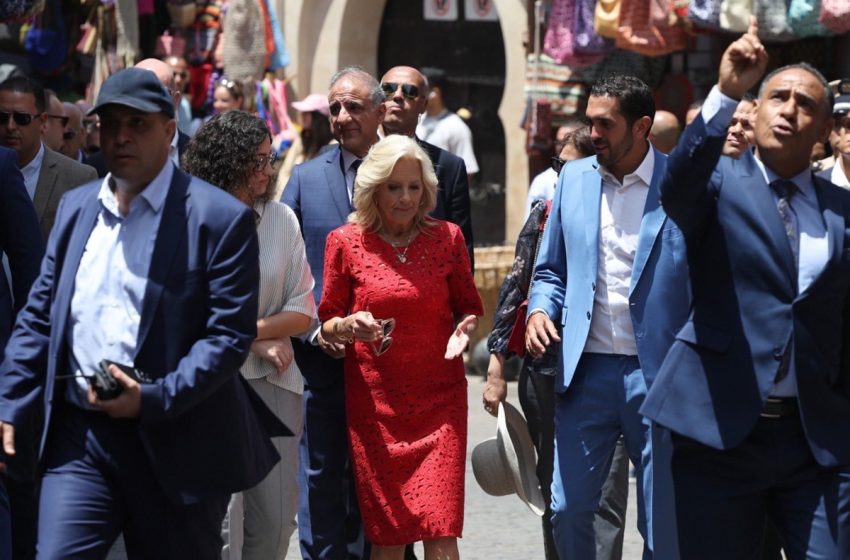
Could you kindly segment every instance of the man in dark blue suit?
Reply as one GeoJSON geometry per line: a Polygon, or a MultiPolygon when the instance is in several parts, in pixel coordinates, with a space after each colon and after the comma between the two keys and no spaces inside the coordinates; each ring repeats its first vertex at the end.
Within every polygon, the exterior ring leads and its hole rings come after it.
{"type": "Polygon", "coordinates": [[[832,93],[820,72],[805,64],[788,65],[771,73],[761,84],[755,121],[755,152],[745,151],[737,160],[721,156],[726,128],[741,97],[762,78],[768,60],[754,18],[748,33],[728,47],[722,58],[718,82],[670,158],[661,188],[662,206],[685,234],[692,292],[689,317],[666,356],[641,412],[674,432],[672,465],[682,559],[746,559],[760,557],[763,530],[768,517],[780,531],[788,558],[850,559],[850,285],[850,193],[812,174],[809,158],[813,144],[826,139],[832,126],[832,93]]]}
{"type": "Polygon", "coordinates": [[[472,228],[467,170],[463,159],[447,151],[419,139],[415,134],[419,116],[426,111],[429,90],[427,80],[417,69],[406,66],[396,66],[387,71],[382,78],[381,87],[384,94],[386,112],[382,125],[385,134],[401,134],[413,138],[425,150],[434,166],[438,181],[438,191],[437,206],[431,215],[436,218],[446,220],[457,224],[463,232],[470,258],[470,263],[474,267],[473,235],[472,228]]]}
{"type": "MultiPolygon", "coordinates": [[[[28,292],[37,275],[44,252],[44,245],[35,209],[27,193],[22,176],[16,164],[16,154],[13,150],[0,147],[0,229],[0,251],[8,260],[11,282],[10,286],[5,272],[0,269],[0,363],[3,358],[6,344],[10,336],[17,312],[21,309],[26,301],[28,292]]],[[[22,484],[31,484],[35,474],[33,457],[18,457],[6,473],[0,472],[0,560],[11,560],[13,541],[16,546],[15,553],[16,557],[24,555],[29,546],[24,544],[33,541],[30,531],[34,531],[35,522],[27,523],[29,511],[17,514],[13,528],[9,498],[6,493],[6,476],[12,476],[22,484]]]]}
{"type": "Polygon", "coordinates": [[[103,83],[94,112],[100,116],[102,148],[110,173],[104,181],[91,182],[66,194],[61,201],[40,274],[18,319],[0,371],[0,433],[6,455],[15,454],[15,436],[27,437],[22,429],[40,409],[44,412],[44,427],[40,435],[41,484],[38,553],[43,558],[102,558],[122,531],[130,558],[219,558],[221,548],[220,527],[230,493],[256,485],[279,459],[268,436],[288,434],[246,386],[238,372],[254,337],[259,269],[255,221],[249,209],[222,191],[180,171],[167,157],[176,124],[170,96],[151,71],[132,68],[116,73],[103,83]],[[113,399],[94,392],[88,380],[104,359],[137,369],[133,377],[112,363],[105,370],[122,389],[113,399]]]}
{"type": "MultiPolygon", "coordinates": [[[[293,340],[295,357],[304,377],[304,427],[301,443],[300,501],[298,516],[300,545],[303,557],[310,559],[347,559],[349,542],[355,557],[362,555],[362,542],[357,543],[360,526],[348,465],[348,445],[344,401],[343,366],[344,346],[326,341],[317,333],[303,341],[293,340]]],[[[328,95],[333,133],[340,145],[295,168],[280,200],[292,208],[301,223],[308,261],[315,280],[314,296],[318,305],[322,294],[325,240],[329,232],[346,223],[348,215],[353,211],[351,200],[357,166],[378,138],[378,129],[384,116],[383,95],[376,79],[360,67],[348,67],[341,70],[332,78],[328,95]]]]}

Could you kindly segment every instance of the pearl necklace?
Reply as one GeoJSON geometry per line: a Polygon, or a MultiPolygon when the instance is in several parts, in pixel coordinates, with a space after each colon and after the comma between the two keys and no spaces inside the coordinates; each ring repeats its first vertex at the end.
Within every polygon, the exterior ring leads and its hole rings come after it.
{"type": "Polygon", "coordinates": [[[393,249],[399,262],[406,265],[407,259],[407,253],[409,249],[411,241],[412,241],[413,233],[411,233],[407,240],[407,242],[403,251],[399,251],[397,247],[398,243],[391,241],[388,242],[393,249]]]}

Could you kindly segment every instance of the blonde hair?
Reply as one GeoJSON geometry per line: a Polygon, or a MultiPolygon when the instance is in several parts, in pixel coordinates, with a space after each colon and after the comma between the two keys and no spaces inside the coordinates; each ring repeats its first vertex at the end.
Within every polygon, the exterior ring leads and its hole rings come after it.
{"type": "Polygon", "coordinates": [[[414,228],[430,227],[435,222],[427,215],[436,207],[437,187],[437,180],[431,160],[425,151],[411,138],[401,135],[389,135],[372,146],[358,169],[355,184],[353,202],[355,210],[349,217],[349,222],[357,224],[365,231],[378,232],[383,225],[376,202],[377,190],[388,182],[397,163],[402,159],[419,161],[423,190],[418,212],[414,220],[414,228]]]}

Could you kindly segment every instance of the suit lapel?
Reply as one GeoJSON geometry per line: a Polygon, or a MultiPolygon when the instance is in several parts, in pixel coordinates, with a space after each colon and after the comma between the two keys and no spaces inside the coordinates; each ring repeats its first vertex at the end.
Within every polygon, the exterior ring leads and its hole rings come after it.
{"type": "MultiPolygon", "coordinates": [[[[592,278],[596,278],[598,263],[600,224],[600,210],[602,187],[602,178],[598,171],[598,164],[594,164],[593,169],[585,171],[582,176],[582,184],[581,193],[583,204],[585,232],[589,257],[588,270],[592,272],[592,278]]],[[[564,224],[570,218],[566,217],[564,224]]]]}
{"type": "Polygon", "coordinates": [[[330,194],[338,211],[341,222],[346,223],[349,215],[353,210],[351,203],[348,197],[348,191],[345,176],[342,169],[342,160],[341,147],[338,147],[328,158],[325,173],[330,194]]]}
{"type": "MultiPolygon", "coordinates": [[[[828,182],[816,176],[812,176],[819,205],[826,225],[828,242],[828,259],[826,268],[835,263],[841,258],[844,248],[845,220],[842,213],[838,213],[835,209],[841,208],[841,201],[835,196],[836,192],[828,182]]],[[[817,283],[816,278],[811,285],[817,283]]]]}
{"type": "Polygon", "coordinates": [[[56,183],[57,178],[56,167],[57,163],[51,151],[45,147],[45,151],[41,167],[33,201],[40,224],[41,223],[56,183]]]}
{"type": "Polygon", "coordinates": [[[172,274],[172,264],[177,250],[181,245],[185,234],[187,215],[185,200],[190,180],[190,176],[175,167],[174,173],[164,206],[151,260],[140,320],[136,349],[136,353],[144,346],[144,342],[152,323],[162,292],[165,280],[172,274]]]}
{"type": "Polygon", "coordinates": [[[638,238],[638,243],[631,277],[630,294],[633,292],[639,281],[657,238],[666,219],[666,215],[660,205],[660,197],[659,184],[666,171],[666,156],[652,148],[655,152],[653,173],[648,190],[638,238]]]}
{"type": "Polygon", "coordinates": [[[99,189],[92,189],[91,197],[80,210],[77,220],[65,226],[71,229],[70,237],[56,282],[57,290],[54,301],[63,303],[57,306],[53,332],[65,333],[65,326],[70,308],[72,295],[74,291],[75,281],[81,258],[88,240],[95,225],[101,207],[97,197],[99,189]]]}

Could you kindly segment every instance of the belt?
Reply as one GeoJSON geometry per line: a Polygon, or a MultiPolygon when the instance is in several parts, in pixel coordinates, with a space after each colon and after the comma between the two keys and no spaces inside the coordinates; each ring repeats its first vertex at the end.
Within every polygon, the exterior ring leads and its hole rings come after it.
{"type": "Polygon", "coordinates": [[[760,414],[764,418],[777,418],[793,416],[795,417],[799,415],[797,399],[792,397],[782,398],[772,397],[768,397],[766,402],[760,414]]]}

